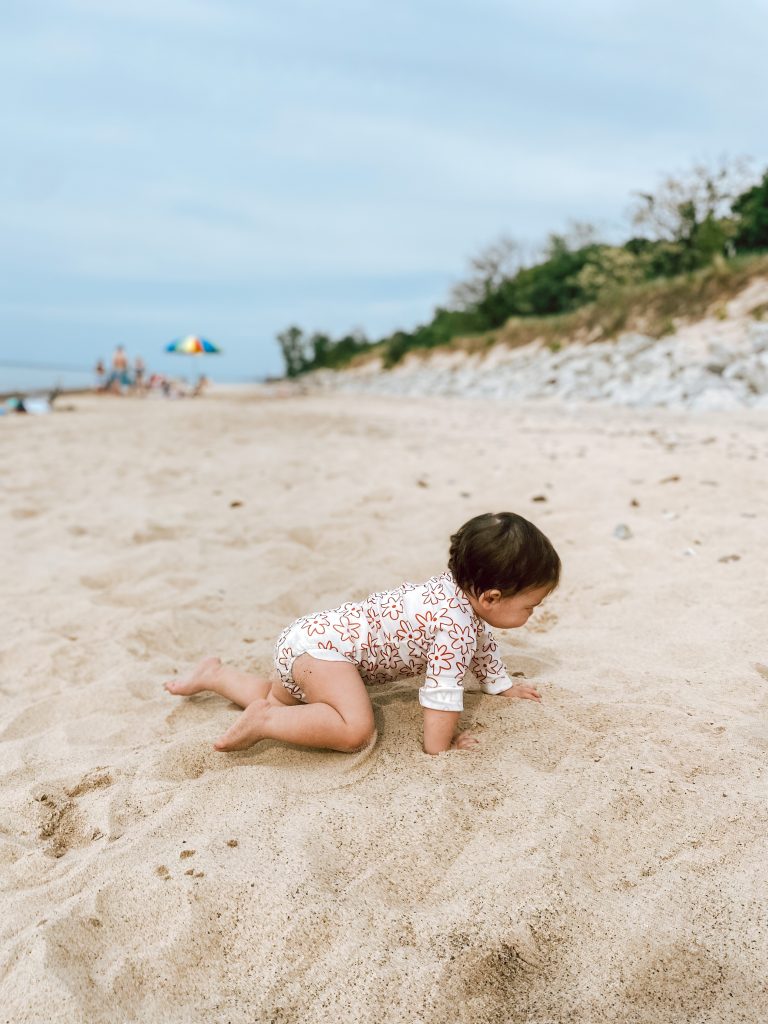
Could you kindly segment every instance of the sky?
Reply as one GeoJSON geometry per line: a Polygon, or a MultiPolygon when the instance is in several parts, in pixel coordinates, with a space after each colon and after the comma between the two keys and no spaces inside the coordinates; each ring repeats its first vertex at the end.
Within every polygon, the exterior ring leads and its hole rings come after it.
{"type": "Polygon", "coordinates": [[[665,173],[682,172],[694,162],[751,156],[756,177],[768,166],[764,97],[768,94],[768,0],[583,0],[467,0],[323,0],[2,0],[0,24],[0,359],[89,367],[119,343],[161,372],[181,365],[161,353],[166,342],[187,332],[208,336],[225,350],[204,365],[218,379],[254,378],[283,370],[275,334],[290,324],[338,335],[358,327],[373,338],[426,321],[466,272],[469,259],[504,233],[534,254],[552,231],[564,231],[573,220],[594,222],[607,240],[628,237],[632,192],[655,188],[665,173]]]}

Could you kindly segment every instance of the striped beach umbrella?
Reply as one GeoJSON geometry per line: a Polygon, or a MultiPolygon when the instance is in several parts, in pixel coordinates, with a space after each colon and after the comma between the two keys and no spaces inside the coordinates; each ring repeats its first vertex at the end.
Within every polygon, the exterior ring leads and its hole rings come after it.
{"type": "Polygon", "coordinates": [[[221,349],[216,344],[206,339],[193,335],[187,335],[168,344],[165,351],[171,353],[192,355],[211,354],[221,354],[221,349]]]}

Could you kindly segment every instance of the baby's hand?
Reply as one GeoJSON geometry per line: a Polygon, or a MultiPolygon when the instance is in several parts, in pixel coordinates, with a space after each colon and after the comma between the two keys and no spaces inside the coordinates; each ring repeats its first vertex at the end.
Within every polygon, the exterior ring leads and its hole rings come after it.
{"type": "Polygon", "coordinates": [[[501,692],[499,696],[514,698],[533,700],[537,702],[541,702],[541,696],[535,686],[525,683],[515,683],[508,689],[501,692]]]}
{"type": "Polygon", "coordinates": [[[470,749],[479,744],[479,740],[468,732],[457,733],[451,744],[451,749],[456,749],[463,750],[470,749]]]}

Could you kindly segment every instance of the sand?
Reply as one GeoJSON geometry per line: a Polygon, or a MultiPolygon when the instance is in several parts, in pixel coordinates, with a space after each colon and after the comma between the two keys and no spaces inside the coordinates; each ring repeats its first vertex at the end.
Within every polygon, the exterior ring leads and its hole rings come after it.
{"type": "Polygon", "coordinates": [[[767,628],[768,415],[756,411],[725,415],[492,404],[473,401],[321,397],[262,400],[243,394],[176,402],[80,398],[71,412],[0,420],[2,554],[0,688],[0,1020],[12,1022],[422,1022],[426,1024],[764,1021],[768,1004],[767,628]],[[218,754],[210,745],[238,713],[221,697],[173,698],[161,682],[211,652],[243,668],[269,673],[275,635],[295,616],[444,569],[449,533],[473,514],[512,509],[539,523],[561,552],[564,582],[526,628],[499,635],[506,664],[541,687],[543,705],[468,693],[464,721],[483,741],[478,749],[431,758],[421,753],[417,679],[371,689],[379,736],[375,746],[357,755],[309,751],[268,741],[239,754],[218,754]]]}

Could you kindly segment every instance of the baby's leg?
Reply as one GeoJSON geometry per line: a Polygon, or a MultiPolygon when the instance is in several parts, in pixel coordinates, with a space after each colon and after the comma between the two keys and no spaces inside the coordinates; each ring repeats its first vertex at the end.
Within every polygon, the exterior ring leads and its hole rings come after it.
{"type": "Polygon", "coordinates": [[[281,680],[274,680],[267,698],[270,703],[280,706],[294,706],[301,703],[286,687],[281,680]]]}
{"type": "Polygon", "coordinates": [[[304,653],[293,664],[293,679],[305,694],[306,702],[289,708],[261,698],[253,701],[227,732],[213,745],[223,751],[243,749],[262,739],[270,738],[305,746],[349,752],[361,749],[372,739],[375,731],[372,706],[358,669],[349,663],[322,661],[304,653]]]}
{"type": "Polygon", "coordinates": [[[214,691],[244,708],[255,700],[266,698],[272,686],[271,680],[246,673],[229,666],[223,665],[219,658],[209,657],[200,662],[192,671],[185,676],[167,681],[164,685],[167,691],[175,695],[189,696],[205,691],[214,691]]]}

